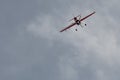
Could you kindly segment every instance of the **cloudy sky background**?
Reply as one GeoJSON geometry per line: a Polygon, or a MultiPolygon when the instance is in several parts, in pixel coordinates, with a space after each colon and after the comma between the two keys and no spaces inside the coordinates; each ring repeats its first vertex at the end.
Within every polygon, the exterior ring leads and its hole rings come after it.
{"type": "Polygon", "coordinates": [[[120,80],[120,41],[119,33],[120,29],[119,22],[120,24],[120,13],[119,8],[120,10],[119,0],[61,0],[1,0],[0,3],[0,80],[120,80]],[[86,23],[87,27],[82,28],[77,26],[66,31],[62,33],[59,33],[60,30],[71,23],[67,21],[75,15],[82,14],[82,18],[93,11],[96,11],[96,14],[89,18],[85,20],[82,24],[86,23]],[[77,32],[73,29],[78,29],[77,32]]]}

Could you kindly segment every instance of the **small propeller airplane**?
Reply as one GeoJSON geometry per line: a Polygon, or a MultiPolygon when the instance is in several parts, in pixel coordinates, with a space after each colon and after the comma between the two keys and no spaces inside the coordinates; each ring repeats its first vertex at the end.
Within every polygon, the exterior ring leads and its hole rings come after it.
{"type": "MultiPolygon", "coordinates": [[[[81,19],[81,15],[79,15],[69,20],[70,21],[74,20],[74,23],[73,23],[67,27],[61,30],[60,32],[62,32],[74,26],[75,25],[81,25],[79,26],[83,27],[81,24],[81,22],[92,15],[96,13],[95,11],[90,14],[82,18],[81,19]],[[79,20],[78,18],[79,16],[79,20]]],[[[86,24],[85,25],[86,27],[86,24]]],[[[77,32],[77,29],[76,30],[77,32]]]]}

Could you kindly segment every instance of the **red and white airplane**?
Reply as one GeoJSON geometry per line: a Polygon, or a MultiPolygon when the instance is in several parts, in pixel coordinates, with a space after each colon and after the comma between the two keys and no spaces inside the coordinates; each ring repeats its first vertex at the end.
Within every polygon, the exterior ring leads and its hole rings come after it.
{"type": "MultiPolygon", "coordinates": [[[[75,25],[81,25],[79,26],[83,27],[81,24],[82,21],[94,14],[95,14],[95,11],[93,12],[92,13],[88,15],[83,18],[81,18],[81,15],[79,15],[70,20],[69,21],[75,20],[73,21],[76,21],[67,27],[61,30],[60,32],[62,32],[74,26],[75,25]],[[76,18],[80,17],[79,18],[79,19],[76,18]]],[[[86,27],[86,24],[85,25],[86,27]]],[[[77,29],[76,30],[77,32],[77,29]]]]}

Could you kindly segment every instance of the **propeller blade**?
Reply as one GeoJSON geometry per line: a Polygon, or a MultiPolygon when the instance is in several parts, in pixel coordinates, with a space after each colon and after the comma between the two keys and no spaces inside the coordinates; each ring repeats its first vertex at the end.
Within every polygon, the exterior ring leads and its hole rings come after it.
{"type": "MultiPolygon", "coordinates": [[[[74,19],[75,17],[69,20],[70,21],[74,20],[74,19]]],[[[81,19],[81,14],[77,16],[76,17],[76,18],[80,16],[81,19]]]]}
{"type": "Polygon", "coordinates": [[[69,20],[69,22],[75,19],[73,18],[69,20]]]}

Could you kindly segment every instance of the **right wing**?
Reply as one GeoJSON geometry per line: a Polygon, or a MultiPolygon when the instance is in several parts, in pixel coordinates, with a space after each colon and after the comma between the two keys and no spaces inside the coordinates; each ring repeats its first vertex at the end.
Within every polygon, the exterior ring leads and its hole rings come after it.
{"type": "Polygon", "coordinates": [[[76,23],[72,23],[72,24],[65,28],[60,31],[61,32],[62,32],[70,28],[75,25],[76,25],[76,23]]]}
{"type": "Polygon", "coordinates": [[[80,21],[82,21],[94,14],[95,14],[95,10],[94,12],[81,19],[80,21]]]}

